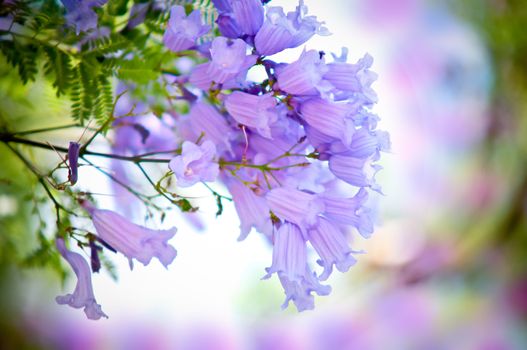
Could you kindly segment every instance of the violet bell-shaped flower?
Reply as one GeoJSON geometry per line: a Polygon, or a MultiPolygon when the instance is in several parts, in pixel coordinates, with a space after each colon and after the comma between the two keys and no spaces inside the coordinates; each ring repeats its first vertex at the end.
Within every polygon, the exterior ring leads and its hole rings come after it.
{"type": "Polygon", "coordinates": [[[103,6],[108,0],[61,0],[61,1],[66,9],[67,13],[65,17],[67,24],[76,28],[76,34],[97,28],[98,17],[93,8],[103,6]]]}
{"type": "Polygon", "coordinates": [[[325,269],[319,277],[320,280],[325,281],[330,275],[334,264],[340,272],[347,272],[351,266],[355,264],[357,260],[352,255],[353,251],[351,249],[343,233],[334,225],[326,219],[322,217],[319,217],[316,225],[313,226],[308,232],[308,238],[311,244],[321,259],[317,262],[325,269]]]}
{"type": "Polygon", "coordinates": [[[163,42],[171,51],[176,52],[190,49],[196,44],[196,40],[210,30],[210,26],[202,24],[201,18],[201,14],[199,10],[195,10],[186,17],[185,10],[182,6],[177,5],[171,8],[170,17],[168,24],[163,37],[163,42]]]}
{"type": "Polygon", "coordinates": [[[239,39],[232,40],[224,37],[218,37],[213,40],[210,48],[211,62],[207,64],[208,66],[206,73],[212,81],[221,84],[229,80],[234,78],[239,74],[247,71],[256,61],[257,56],[253,55],[247,56],[247,45],[243,40],[239,39]]]}
{"type": "Polygon", "coordinates": [[[209,140],[205,140],[201,145],[197,145],[189,141],[185,141],[182,146],[182,150],[181,155],[175,157],[169,162],[169,167],[174,173],[177,179],[178,186],[183,187],[189,187],[200,181],[215,181],[219,173],[219,165],[213,160],[216,154],[216,148],[213,142],[209,140]]]}
{"type": "Polygon", "coordinates": [[[278,112],[276,109],[277,102],[275,98],[272,94],[256,95],[236,91],[226,97],[225,102],[225,106],[230,115],[239,123],[257,130],[260,135],[267,138],[271,138],[271,131],[270,127],[278,118],[278,112]]]}
{"type": "Polygon", "coordinates": [[[277,187],[268,192],[266,196],[269,207],[278,218],[286,220],[299,226],[303,230],[314,224],[318,215],[324,211],[324,202],[316,195],[288,187],[277,187]]]}
{"type": "Polygon", "coordinates": [[[109,318],[102,310],[100,305],[96,302],[93,291],[90,268],[86,260],[79,254],[68,250],[63,239],[61,238],[57,238],[56,243],[57,248],[62,257],[70,264],[77,278],[77,283],[73,294],[68,294],[56,297],[56,302],[62,305],[66,304],[74,308],[84,308],[85,315],[90,319],[97,320],[103,317],[109,318]]]}
{"type": "Polygon", "coordinates": [[[77,182],[78,178],[78,161],[80,148],[80,144],[76,142],[71,142],[69,143],[68,152],[68,178],[72,187],[77,182]]]}
{"type": "Polygon", "coordinates": [[[302,311],[314,308],[314,296],[310,293],[314,292],[320,295],[326,295],[330,293],[332,287],[322,285],[308,267],[307,260],[306,242],[298,226],[286,221],[280,227],[274,234],[274,242],[272,263],[271,267],[266,269],[267,273],[263,278],[267,280],[273,273],[277,274],[286,294],[286,300],[282,306],[285,310],[291,300],[295,303],[298,311],[302,311]]]}
{"type": "Polygon", "coordinates": [[[291,94],[295,95],[308,96],[325,95],[334,89],[333,85],[328,81],[323,78],[328,69],[322,56],[317,50],[309,50],[302,53],[298,60],[290,64],[284,66],[280,66],[276,68],[277,83],[274,87],[291,94]]]}
{"type": "Polygon", "coordinates": [[[144,265],[148,265],[154,256],[166,267],[175,259],[177,253],[175,249],[167,243],[175,234],[178,230],[174,227],[167,230],[154,230],[132,223],[118,213],[108,210],[97,209],[92,204],[85,200],[80,203],[87,212],[91,215],[98,237],[111,247],[120,252],[128,258],[131,270],[133,267],[133,259],[136,259],[144,265]]]}
{"type": "Polygon", "coordinates": [[[227,186],[232,197],[240,222],[240,235],[238,239],[240,241],[245,239],[253,227],[259,232],[265,234],[266,236],[270,236],[272,232],[272,224],[267,203],[265,197],[259,196],[251,189],[239,181],[238,180],[228,181],[227,186]]]}
{"type": "Polygon", "coordinates": [[[214,5],[218,9],[219,13],[218,23],[220,31],[223,35],[233,38],[244,35],[254,36],[258,31],[262,25],[264,18],[264,9],[261,0],[213,0],[214,5]]]}
{"type": "Polygon", "coordinates": [[[270,7],[267,11],[265,21],[255,37],[255,46],[259,54],[264,55],[271,55],[283,51],[284,49],[297,47],[301,45],[311,38],[314,34],[325,35],[330,34],[326,27],[322,27],[323,22],[318,22],[315,16],[305,16],[307,12],[307,8],[304,4],[303,0],[300,0],[299,4],[294,12],[289,12],[286,17],[282,7],[270,7]]]}

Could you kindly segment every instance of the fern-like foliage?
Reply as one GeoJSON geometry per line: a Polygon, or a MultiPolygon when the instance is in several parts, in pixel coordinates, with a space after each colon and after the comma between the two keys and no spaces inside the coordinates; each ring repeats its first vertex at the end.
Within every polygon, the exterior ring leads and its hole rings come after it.
{"type": "Polygon", "coordinates": [[[73,75],[73,71],[70,56],[66,53],[53,47],[48,46],[44,46],[43,49],[46,55],[47,60],[44,66],[44,70],[45,74],[54,77],[53,87],[56,88],[57,97],[66,93],[70,85],[71,79],[73,75]]]}

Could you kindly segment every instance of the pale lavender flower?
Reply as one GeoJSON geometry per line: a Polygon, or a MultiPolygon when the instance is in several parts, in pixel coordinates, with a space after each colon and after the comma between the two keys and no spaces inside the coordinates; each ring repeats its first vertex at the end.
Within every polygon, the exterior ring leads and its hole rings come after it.
{"type": "Polygon", "coordinates": [[[189,187],[201,181],[215,181],[219,173],[219,167],[217,163],[213,161],[216,154],[216,148],[213,142],[206,140],[201,145],[197,145],[189,141],[185,141],[182,146],[182,150],[181,155],[177,156],[170,161],[169,167],[174,173],[177,179],[178,186],[183,187],[189,187]]]}
{"type": "Polygon", "coordinates": [[[279,52],[285,49],[297,47],[301,45],[311,38],[314,34],[327,35],[329,34],[328,30],[322,26],[323,23],[317,21],[315,16],[305,16],[307,12],[307,8],[301,0],[299,4],[294,12],[290,12],[286,15],[281,7],[270,7],[267,11],[265,21],[255,37],[255,46],[258,52],[263,55],[271,55],[279,52]]]}
{"type": "Polygon", "coordinates": [[[304,95],[311,96],[322,94],[326,94],[334,88],[332,84],[323,78],[328,69],[322,56],[317,50],[309,50],[302,53],[298,60],[290,64],[276,68],[277,83],[276,87],[290,94],[297,95],[304,95]]]}
{"type": "Polygon", "coordinates": [[[265,197],[258,195],[244,184],[236,180],[234,181],[229,181],[227,185],[240,220],[240,235],[237,239],[240,241],[245,239],[253,227],[259,232],[270,236],[272,232],[272,223],[270,218],[269,209],[265,197]]]}
{"type": "Polygon", "coordinates": [[[190,49],[196,44],[196,40],[210,30],[210,26],[202,24],[201,18],[201,14],[199,10],[195,10],[187,16],[183,7],[178,5],[171,8],[170,18],[165,32],[163,38],[164,44],[172,51],[176,52],[190,49]]]}
{"type": "Polygon", "coordinates": [[[226,26],[222,25],[218,26],[222,34],[226,36],[233,37],[235,36],[228,36],[239,32],[239,36],[244,35],[254,36],[258,31],[262,25],[264,17],[264,9],[260,0],[215,0],[213,2],[220,14],[219,18],[220,20],[218,24],[225,23],[226,18],[230,23],[226,26]],[[224,31],[226,27],[228,30],[224,31]]]}
{"type": "Polygon", "coordinates": [[[62,256],[71,266],[77,277],[77,283],[73,294],[68,294],[56,297],[56,302],[61,305],[66,304],[74,308],[84,308],[85,315],[90,319],[97,320],[103,317],[109,318],[102,310],[100,305],[96,302],[93,291],[90,268],[86,260],[79,254],[68,250],[63,239],[57,237],[56,244],[58,250],[62,256]]]}
{"type": "Polygon", "coordinates": [[[335,62],[327,64],[327,71],[323,76],[324,79],[328,81],[337,89],[347,93],[358,94],[368,103],[377,103],[377,96],[375,92],[371,87],[372,83],[377,79],[377,74],[369,70],[373,62],[372,56],[367,54],[355,64],[350,64],[342,62],[335,62]]]}
{"type": "Polygon", "coordinates": [[[352,185],[359,187],[371,187],[372,189],[379,190],[375,182],[374,177],[375,173],[383,168],[379,165],[373,164],[368,159],[364,159],[340,155],[332,155],[329,160],[329,168],[333,174],[342,180],[352,185]]]}
{"type": "Polygon", "coordinates": [[[212,81],[220,84],[234,78],[239,74],[245,71],[256,62],[256,56],[252,55],[247,56],[247,45],[243,40],[239,39],[231,40],[224,37],[218,37],[213,40],[210,50],[211,58],[211,62],[208,64],[207,73],[212,81]]]}
{"type": "Polygon", "coordinates": [[[288,221],[297,225],[303,230],[316,222],[316,219],[319,214],[324,211],[324,203],[317,195],[298,190],[293,188],[283,187],[277,187],[268,192],[266,196],[268,205],[277,217],[288,221]]]}
{"type": "Polygon", "coordinates": [[[128,258],[131,270],[133,267],[133,258],[145,265],[149,264],[153,257],[157,257],[160,262],[166,267],[173,261],[177,254],[175,249],[167,243],[175,234],[177,230],[175,227],[168,230],[154,230],[132,223],[122,216],[115,212],[108,210],[97,209],[93,205],[86,201],[82,201],[81,204],[90,214],[98,236],[111,247],[120,252],[128,258]]]}
{"type": "Polygon", "coordinates": [[[225,106],[230,115],[239,123],[255,129],[257,130],[259,134],[267,138],[272,138],[270,127],[278,119],[278,115],[276,107],[277,103],[276,99],[272,94],[256,95],[236,91],[225,98],[225,106]]]}
{"type": "Polygon", "coordinates": [[[325,281],[330,275],[334,264],[340,272],[346,272],[350,267],[356,263],[356,259],[352,255],[353,252],[350,247],[343,233],[334,225],[325,218],[319,217],[317,223],[308,232],[308,238],[315,250],[322,259],[317,262],[324,268],[323,272],[319,277],[320,281],[325,281]]]}
{"type": "Polygon", "coordinates": [[[227,122],[224,116],[220,114],[214,106],[202,101],[199,101],[192,105],[188,117],[188,127],[185,131],[190,135],[186,138],[196,142],[201,137],[205,140],[211,140],[217,148],[218,153],[222,153],[226,150],[231,152],[231,139],[233,134],[233,130],[227,122]]]}
{"type": "Polygon", "coordinates": [[[364,206],[369,194],[365,188],[361,188],[354,197],[348,198],[342,198],[333,196],[325,195],[322,196],[325,206],[325,210],[324,215],[336,223],[343,225],[351,225],[355,227],[364,238],[369,238],[373,232],[373,222],[370,216],[370,210],[364,206]]]}
{"type": "Polygon", "coordinates": [[[352,121],[346,118],[351,111],[348,105],[344,103],[338,103],[321,98],[315,97],[301,103],[300,108],[300,115],[309,125],[321,133],[341,140],[341,142],[347,145],[351,142],[351,138],[354,132],[354,127],[352,121]]]}
{"type": "Polygon", "coordinates": [[[328,295],[331,289],[330,287],[321,285],[316,277],[310,270],[307,264],[307,258],[306,243],[299,226],[286,221],[280,227],[274,234],[274,241],[272,265],[266,269],[267,273],[263,279],[270,278],[273,273],[277,274],[286,294],[286,299],[281,308],[286,308],[291,300],[294,302],[298,310],[301,311],[314,308],[314,296],[310,293],[315,292],[319,295],[328,295]]]}
{"type": "Polygon", "coordinates": [[[75,26],[77,35],[82,32],[97,28],[98,17],[93,8],[103,6],[108,0],[61,0],[67,11],[65,18],[68,25],[75,26]]]}
{"type": "Polygon", "coordinates": [[[357,158],[367,158],[373,156],[375,160],[378,156],[379,151],[388,151],[390,148],[390,140],[387,132],[379,130],[371,131],[366,128],[359,128],[353,135],[351,143],[348,146],[333,144],[331,150],[336,153],[357,158]]]}
{"type": "Polygon", "coordinates": [[[78,161],[80,148],[80,144],[76,142],[71,142],[69,143],[68,152],[68,178],[72,187],[77,182],[78,178],[78,161]]]}

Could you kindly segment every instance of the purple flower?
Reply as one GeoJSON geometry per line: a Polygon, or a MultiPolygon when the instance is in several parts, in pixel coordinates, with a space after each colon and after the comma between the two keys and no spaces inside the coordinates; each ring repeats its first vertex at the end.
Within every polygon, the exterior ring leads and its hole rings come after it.
{"type": "Polygon", "coordinates": [[[317,195],[291,188],[285,187],[278,187],[268,192],[266,196],[268,204],[271,209],[276,216],[297,225],[303,230],[315,223],[317,217],[324,209],[324,203],[317,195]]]}
{"type": "Polygon", "coordinates": [[[157,257],[160,262],[166,267],[173,261],[177,254],[175,249],[167,243],[175,234],[177,230],[175,227],[168,230],[154,230],[132,223],[122,216],[112,211],[108,210],[97,209],[93,205],[86,201],[82,201],[81,204],[90,214],[98,236],[107,244],[124,255],[128,258],[131,270],[133,267],[133,258],[145,265],[149,264],[153,257],[157,257]]]}
{"type": "Polygon", "coordinates": [[[328,81],[337,89],[347,93],[359,95],[366,103],[377,103],[377,96],[371,85],[377,78],[377,74],[369,70],[373,62],[373,57],[367,54],[355,64],[351,64],[340,62],[334,62],[327,65],[327,72],[324,74],[323,78],[328,81]]]}
{"type": "Polygon", "coordinates": [[[169,167],[174,173],[177,179],[177,184],[181,187],[189,187],[200,181],[215,181],[219,173],[219,167],[217,163],[212,160],[216,154],[216,148],[211,140],[206,140],[200,146],[188,141],[183,142],[181,155],[177,156],[170,161],[169,167]]]}
{"type": "Polygon", "coordinates": [[[334,175],[340,179],[352,185],[359,187],[371,187],[375,190],[379,190],[379,189],[374,180],[374,176],[376,172],[383,168],[380,165],[370,164],[369,160],[347,156],[339,155],[332,155],[329,160],[329,168],[334,175]]]}
{"type": "Polygon", "coordinates": [[[69,143],[68,152],[68,165],[69,169],[68,174],[68,178],[72,187],[77,182],[78,178],[78,161],[80,148],[80,144],[76,142],[71,142],[69,143]]]}
{"type": "Polygon", "coordinates": [[[240,241],[245,239],[253,226],[258,231],[266,235],[271,235],[272,231],[272,225],[269,213],[269,207],[264,197],[263,196],[259,196],[252,190],[242,183],[236,180],[227,182],[227,185],[240,220],[240,228],[241,232],[238,240],[240,241]]]}
{"type": "Polygon", "coordinates": [[[292,63],[282,67],[277,67],[276,71],[277,79],[277,88],[293,95],[302,95],[313,96],[321,94],[326,94],[334,88],[333,85],[323,78],[328,69],[320,53],[314,50],[303,52],[298,60],[292,63]]]}
{"type": "Polygon", "coordinates": [[[370,237],[373,231],[373,223],[368,208],[364,207],[364,205],[368,197],[368,193],[365,188],[361,188],[354,197],[348,198],[343,198],[326,195],[323,196],[325,207],[324,215],[336,223],[344,225],[351,225],[355,227],[363,237],[368,238],[370,237]]]}
{"type": "Polygon", "coordinates": [[[108,0],[60,0],[63,4],[67,11],[67,15],[65,17],[68,25],[76,27],[76,34],[96,28],[98,19],[97,15],[93,9],[95,7],[99,7],[105,4],[108,0]]]}
{"type": "Polygon", "coordinates": [[[232,37],[236,36],[229,36],[236,33],[240,36],[244,34],[250,36],[254,36],[258,31],[262,25],[264,17],[264,9],[260,0],[214,0],[213,2],[220,13],[218,24],[221,33],[226,36],[232,37]],[[226,25],[226,19],[229,23],[226,25]]]}
{"type": "Polygon", "coordinates": [[[64,240],[61,238],[57,238],[56,245],[58,250],[62,256],[71,266],[77,277],[77,283],[73,294],[68,294],[56,297],[56,302],[62,305],[67,304],[74,308],[84,308],[85,315],[90,319],[97,320],[103,317],[109,318],[102,310],[100,305],[96,302],[93,291],[90,268],[87,262],[80,254],[70,251],[66,248],[64,240]]]}
{"type": "Polygon", "coordinates": [[[344,103],[339,103],[316,97],[300,103],[300,115],[311,127],[324,134],[341,140],[342,143],[347,144],[351,143],[351,137],[354,131],[354,127],[352,121],[346,118],[351,111],[348,105],[344,103]]]}
{"type": "Polygon", "coordinates": [[[210,26],[201,24],[201,14],[199,10],[194,10],[190,15],[186,16],[184,8],[178,5],[171,8],[170,18],[165,32],[163,38],[164,44],[172,51],[176,52],[186,50],[192,48],[195,44],[197,39],[206,33],[210,30],[210,26]]]}
{"type": "Polygon", "coordinates": [[[286,221],[280,227],[274,234],[274,241],[272,265],[266,269],[267,273],[263,279],[270,278],[273,273],[277,273],[286,294],[286,299],[281,308],[286,308],[291,299],[300,311],[314,308],[314,298],[311,292],[315,292],[319,295],[328,295],[331,289],[330,287],[321,285],[314,274],[309,269],[307,262],[307,258],[306,243],[298,226],[286,221]]]}
{"type": "Polygon", "coordinates": [[[225,117],[218,112],[216,108],[207,103],[199,101],[192,106],[188,116],[186,129],[184,125],[182,131],[187,133],[186,139],[196,141],[201,137],[205,140],[211,140],[216,147],[219,154],[226,150],[231,152],[231,144],[230,140],[232,136],[233,131],[225,119],[225,117]]]}
{"type": "Polygon", "coordinates": [[[319,217],[317,223],[308,232],[308,237],[313,247],[320,257],[322,259],[317,262],[324,268],[323,273],[318,278],[323,281],[329,277],[332,271],[333,265],[341,272],[346,272],[350,267],[356,263],[356,259],[351,255],[353,252],[349,246],[344,234],[334,225],[325,218],[319,217]]]}
{"type": "Polygon", "coordinates": [[[267,11],[265,21],[255,37],[255,45],[258,52],[263,55],[271,55],[279,52],[285,49],[297,47],[301,45],[311,38],[315,34],[328,35],[329,33],[325,27],[322,27],[322,23],[317,21],[315,16],[304,16],[307,12],[307,8],[301,0],[295,11],[285,15],[281,7],[270,7],[267,11]]]}
{"type": "Polygon", "coordinates": [[[272,94],[256,95],[235,91],[225,99],[225,106],[230,115],[239,123],[255,129],[257,130],[259,134],[267,138],[271,138],[271,132],[270,127],[278,118],[278,114],[276,108],[277,102],[275,98],[272,94]]]}
{"type": "Polygon", "coordinates": [[[246,56],[247,45],[243,40],[239,39],[232,40],[222,37],[218,37],[213,40],[210,51],[211,57],[211,61],[208,65],[207,74],[213,82],[220,83],[220,84],[234,78],[239,74],[248,71],[246,70],[256,62],[256,56],[252,55],[246,56]]]}

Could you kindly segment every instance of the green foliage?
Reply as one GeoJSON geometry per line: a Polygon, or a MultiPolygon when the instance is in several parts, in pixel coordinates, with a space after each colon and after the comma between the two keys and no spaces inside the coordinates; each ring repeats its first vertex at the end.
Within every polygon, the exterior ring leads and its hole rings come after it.
{"type": "Polygon", "coordinates": [[[43,48],[47,58],[44,68],[45,74],[54,77],[53,87],[56,88],[56,93],[57,97],[66,94],[73,74],[70,56],[64,52],[53,47],[45,46],[43,48]]]}
{"type": "Polygon", "coordinates": [[[23,45],[17,39],[12,41],[0,41],[0,51],[3,53],[7,60],[13,67],[18,69],[18,72],[24,84],[28,83],[28,81],[34,81],[38,70],[38,60],[37,60],[39,48],[34,44],[23,45]]]}
{"type": "Polygon", "coordinates": [[[32,268],[37,268],[48,267],[52,270],[64,281],[67,276],[67,272],[63,266],[61,262],[61,258],[52,240],[48,240],[45,235],[40,231],[37,236],[39,245],[40,246],[22,260],[22,266],[32,268]]]}

